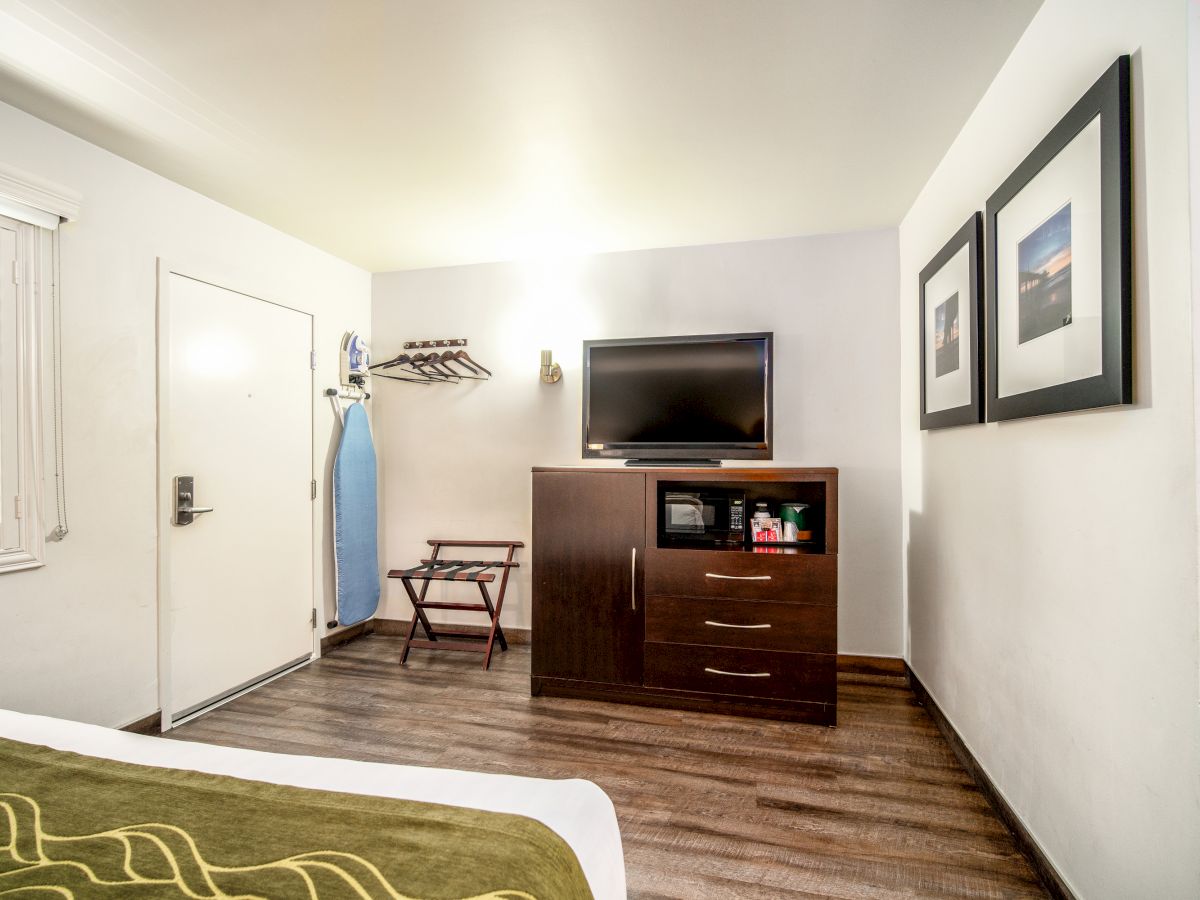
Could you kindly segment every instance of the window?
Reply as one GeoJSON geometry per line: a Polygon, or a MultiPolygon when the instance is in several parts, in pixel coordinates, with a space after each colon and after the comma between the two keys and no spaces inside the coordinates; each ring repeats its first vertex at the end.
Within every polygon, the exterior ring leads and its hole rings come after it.
{"type": "Polygon", "coordinates": [[[41,401],[40,306],[44,229],[0,214],[0,573],[42,565],[44,545],[42,509],[41,448],[41,401]]]}
{"type": "Polygon", "coordinates": [[[79,218],[80,196],[71,190],[0,162],[0,574],[42,566],[45,543],[45,514],[42,472],[43,423],[51,427],[53,436],[54,494],[57,501],[58,525],[51,538],[60,541],[67,534],[64,463],[61,421],[61,280],[58,273],[59,225],[79,218]],[[43,417],[43,371],[52,401],[43,417]],[[44,315],[50,313],[49,334],[44,334],[44,315]]]}

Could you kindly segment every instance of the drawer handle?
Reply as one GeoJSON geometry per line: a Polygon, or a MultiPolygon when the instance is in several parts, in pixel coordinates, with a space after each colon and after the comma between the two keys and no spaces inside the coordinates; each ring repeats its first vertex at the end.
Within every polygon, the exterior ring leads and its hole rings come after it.
{"type": "Polygon", "coordinates": [[[748,625],[724,623],[710,620],[706,620],[704,624],[715,627],[733,628],[742,629],[767,629],[771,628],[771,624],[758,624],[748,625]]]}
{"type": "Polygon", "coordinates": [[[637,547],[631,548],[631,610],[636,611],[636,599],[637,587],[636,583],[637,563],[637,547]]]}
{"type": "Polygon", "coordinates": [[[706,573],[705,577],[714,579],[731,580],[760,581],[768,581],[772,579],[771,575],[749,576],[743,576],[727,575],[711,573],[706,573]]]}
{"type": "Polygon", "coordinates": [[[746,673],[738,672],[731,672],[707,667],[703,670],[708,673],[722,675],[740,677],[750,677],[754,678],[765,677],[771,677],[769,672],[746,673]]]}

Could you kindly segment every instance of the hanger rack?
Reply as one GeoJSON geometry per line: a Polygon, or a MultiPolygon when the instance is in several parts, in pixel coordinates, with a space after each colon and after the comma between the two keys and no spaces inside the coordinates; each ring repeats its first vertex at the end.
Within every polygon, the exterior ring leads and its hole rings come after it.
{"type": "Polygon", "coordinates": [[[416,349],[427,349],[457,347],[465,347],[468,343],[468,339],[462,338],[460,339],[445,339],[413,341],[408,341],[403,344],[403,349],[407,350],[416,349]]]}
{"type": "Polygon", "coordinates": [[[370,373],[372,377],[425,385],[438,384],[458,384],[465,380],[486,381],[492,377],[492,372],[471,357],[464,348],[469,344],[466,338],[408,341],[403,343],[404,351],[440,350],[444,352],[418,352],[410,356],[408,352],[403,352],[390,359],[370,365],[370,373]]]}

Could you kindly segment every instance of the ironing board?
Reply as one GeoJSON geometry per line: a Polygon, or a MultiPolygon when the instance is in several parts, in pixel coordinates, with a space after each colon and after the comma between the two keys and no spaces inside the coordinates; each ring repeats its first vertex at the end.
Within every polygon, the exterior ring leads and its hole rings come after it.
{"type": "Polygon", "coordinates": [[[372,617],[377,608],[381,593],[377,549],[377,513],[376,458],[366,413],[361,403],[352,403],[345,412],[341,437],[333,469],[334,536],[335,555],[337,623],[342,626],[352,625],[372,617]]]}

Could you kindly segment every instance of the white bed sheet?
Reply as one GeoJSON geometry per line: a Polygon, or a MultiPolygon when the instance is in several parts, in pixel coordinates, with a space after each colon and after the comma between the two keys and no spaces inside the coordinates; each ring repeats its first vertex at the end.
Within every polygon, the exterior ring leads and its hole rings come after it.
{"type": "Polygon", "coordinates": [[[58,719],[0,710],[0,737],[118,761],[168,768],[191,770],[298,787],[420,801],[522,815],[543,823],[570,844],[597,900],[622,900],[627,896],[622,845],[614,808],[608,796],[594,782],[578,779],[553,780],[263,752],[184,741],[167,740],[58,719]]]}

